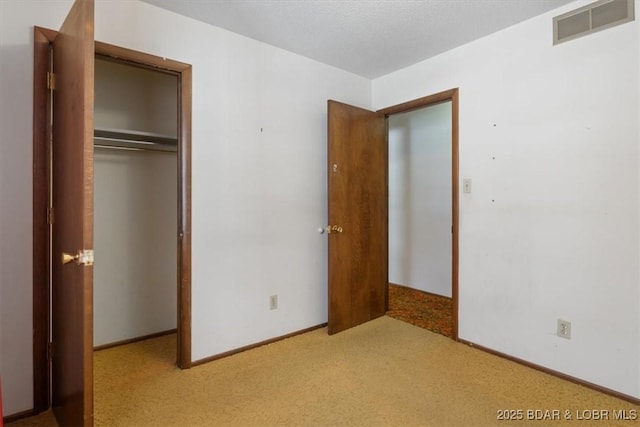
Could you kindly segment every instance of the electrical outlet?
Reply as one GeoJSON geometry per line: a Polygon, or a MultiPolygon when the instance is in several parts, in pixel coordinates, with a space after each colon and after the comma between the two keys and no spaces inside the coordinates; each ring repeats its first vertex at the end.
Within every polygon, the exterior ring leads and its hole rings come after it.
{"type": "Polygon", "coordinates": [[[571,322],[564,320],[558,319],[557,322],[557,336],[567,339],[571,339],[571,322]]]}
{"type": "Polygon", "coordinates": [[[275,295],[271,295],[269,298],[269,304],[270,310],[274,310],[278,308],[278,296],[277,294],[275,295]]]}

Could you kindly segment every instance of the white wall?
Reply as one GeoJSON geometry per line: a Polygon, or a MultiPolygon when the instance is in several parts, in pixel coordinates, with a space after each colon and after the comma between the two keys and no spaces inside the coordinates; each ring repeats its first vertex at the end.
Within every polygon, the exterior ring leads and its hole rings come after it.
{"type": "MultiPolygon", "coordinates": [[[[326,100],[330,98],[365,107],[371,107],[371,81],[140,2],[124,1],[98,1],[96,5],[96,38],[101,41],[193,64],[193,212],[192,355],[195,360],[326,322],[326,237],[317,234],[316,229],[326,223],[326,100]],[[279,294],[279,310],[269,311],[269,295],[279,294]]],[[[31,311],[31,245],[32,25],[58,28],[70,7],[71,1],[3,0],[0,19],[2,135],[0,165],[1,230],[0,287],[2,294],[1,371],[6,415],[32,408],[31,311]]]]}
{"type": "Polygon", "coordinates": [[[374,108],[382,108],[458,86],[460,90],[460,177],[473,179],[473,194],[460,194],[459,334],[460,338],[638,398],[640,394],[639,240],[638,236],[639,54],[638,21],[552,47],[551,17],[587,3],[577,2],[570,5],[373,81],[374,108]],[[555,335],[557,318],[572,321],[572,340],[561,339],[555,335]]]}
{"type": "Polygon", "coordinates": [[[451,101],[406,113],[389,116],[389,282],[448,297],[452,294],[451,268],[452,227],[452,128],[451,101]]]}
{"type": "Polygon", "coordinates": [[[193,64],[193,211],[192,356],[195,360],[326,322],[326,240],[316,232],[318,226],[326,223],[326,99],[333,98],[370,107],[370,81],[225,31],[141,3],[125,2],[100,2],[97,7],[96,37],[100,40],[193,64]],[[279,310],[269,311],[269,297],[273,294],[279,294],[279,310]],[[135,32],[124,31],[126,27],[136,28],[135,32]]]}

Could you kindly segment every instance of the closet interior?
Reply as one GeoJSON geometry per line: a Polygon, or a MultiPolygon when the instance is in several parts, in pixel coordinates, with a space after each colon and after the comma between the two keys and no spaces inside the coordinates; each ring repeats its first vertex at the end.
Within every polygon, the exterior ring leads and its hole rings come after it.
{"type": "Polygon", "coordinates": [[[94,152],[94,246],[96,261],[94,268],[94,348],[100,348],[176,330],[177,322],[178,137],[179,121],[179,75],[97,55],[95,63],[94,152]]]}

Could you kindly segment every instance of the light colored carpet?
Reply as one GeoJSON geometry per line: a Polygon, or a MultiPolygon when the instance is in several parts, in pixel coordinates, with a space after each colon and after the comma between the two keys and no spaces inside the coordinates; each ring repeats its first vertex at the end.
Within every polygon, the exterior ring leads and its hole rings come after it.
{"type": "MultiPolygon", "coordinates": [[[[95,425],[100,426],[429,426],[445,427],[534,425],[539,426],[635,426],[638,421],[614,421],[612,410],[640,411],[639,406],[539,372],[453,341],[445,337],[389,317],[384,317],[330,337],[324,328],[183,371],[174,368],[175,336],[167,336],[121,347],[100,351],[95,354],[95,425]],[[569,410],[573,420],[545,421],[526,420],[528,409],[560,410],[562,419],[569,410]],[[592,409],[609,410],[611,419],[595,421],[575,420],[579,412],[592,409]],[[497,419],[500,410],[523,410],[523,420],[501,421],[497,419]]],[[[48,425],[28,424],[28,419],[14,425],[48,425]]]]}

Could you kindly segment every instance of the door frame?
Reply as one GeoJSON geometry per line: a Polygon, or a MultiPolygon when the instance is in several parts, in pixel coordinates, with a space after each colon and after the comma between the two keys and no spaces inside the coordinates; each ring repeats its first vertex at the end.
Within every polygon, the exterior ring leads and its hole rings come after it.
{"type": "MultiPolygon", "coordinates": [[[[379,110],[377,112],[384,115],[387,120],[391,115],[409,112],[449,101],[451,101],[452,109],[452,139],[451,143],[452,155],[452,175],[451,177],[452,187],[452,283],[453,322],[452,329],[452,340],[459,341],[458,328],[458,277],[459,255],[459,88],[454,88],[379,110]]],[[[388,130],[387,132],[387,146],[388,144],[388,130]]],[[[387,284],[387,296],[388,294],[388,282],[387,284]]]]}
{"type": "MultiPolygon", "coordinates": [[[[51,45],[57,35],[57,31],[35,26],[34,31],[33,139],[33,374],[34,412],[38,413],[48,409],[51,403],[50,382],[51,369],[49,352],[51,317],[50,303],[51,253],[49,194],[52,170],[50,152],[52,102],[47,82],[51,61],[51,45]]],[[[191,128],[192,70],[191,65],[96,41],[94,54],[114,58],[120,62],[163,71],[178,75],[179,83],[178,189],[177,299],[177,346],[176,365],[182,369],[191,368],[191,128]]]]}

